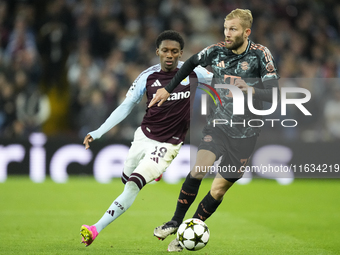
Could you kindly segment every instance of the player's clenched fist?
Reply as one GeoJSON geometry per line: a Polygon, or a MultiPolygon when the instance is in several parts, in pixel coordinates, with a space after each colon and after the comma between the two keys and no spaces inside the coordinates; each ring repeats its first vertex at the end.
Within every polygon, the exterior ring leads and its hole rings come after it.
{"type": "Polygon", "coordinates": [[[88,134],[84,139],[83,144],[85,145],[85,149],[88,149],[90,147],[89,143],[92,142],[93,142],[93,137],[92,139],[91,135],[88,134]]]}

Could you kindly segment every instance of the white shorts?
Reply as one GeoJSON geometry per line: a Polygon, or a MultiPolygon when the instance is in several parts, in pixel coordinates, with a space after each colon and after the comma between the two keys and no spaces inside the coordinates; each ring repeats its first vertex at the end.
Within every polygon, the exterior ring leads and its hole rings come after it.
{"type": "Polygon", "coordinates": [[[146,137],[140,126],[135,132],[133,141],[131,146],[126,160],[124,166],[123,175],[122,179],[126,181],[132,173],[136,173],[143,176],[146,183],[148,183],[159,177],[163,173],[166,171],[167,167],[171,164],[172,160],[176,157],[183,143],[176,145],[169,143],[164,143],[153,140],[146,137]]]}

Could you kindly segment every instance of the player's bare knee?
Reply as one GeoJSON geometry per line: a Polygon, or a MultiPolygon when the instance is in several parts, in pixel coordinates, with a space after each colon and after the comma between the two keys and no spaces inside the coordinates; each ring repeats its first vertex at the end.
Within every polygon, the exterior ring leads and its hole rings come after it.
{"type": "Polygon", "coordinates": [[[199,166],[193,166],[195,167],[191,170],[190,175],[194,178],[199,179],[203,179],[207,172],[202,170],[204,169],[203,168],[199,166]]]}
{"type": "Polygon", "coordinates": [[[222,200],[226,192],[226,190],[225,189],[216,187],[217,188],[212,188],[210,192],[212,197],[216,200],[222,200]]]}

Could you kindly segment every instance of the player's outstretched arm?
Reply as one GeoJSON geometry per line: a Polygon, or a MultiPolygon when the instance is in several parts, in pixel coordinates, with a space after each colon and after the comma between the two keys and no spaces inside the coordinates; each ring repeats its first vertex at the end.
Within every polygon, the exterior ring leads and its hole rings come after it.
{"type": "Polygon", "coordinates": [[[122,103],[122,104],[117,107],[106,120],[98,129],[89,133],[84,139],[83,144],[85,145],[85,149],[86,149],[90,148],[89,143],[94,141],[94,140],[98,139],[112,128],[118,124],[128,116],[136,104],[130,97],[127,97],[122,103]]]}
{"type": "Polygon", "coordinates": [[[241,89],[242,92],[247,93],[248,93],[248,88],[252,88],[252,94],[256,93],[255,92],[254,88],[249,86],[243,79],[239,78],[238,77],[235,81],[235,84],[234,85],[240,89],[241,89]]]}
{"type": "Polygon", "coordinates": [[[272,103],[273,102],[273,98],[272,96],[273,92],[273,88],[277,88],[277,95],[278,101],[280,98],[280,91],[278,81],[278,79],[272,79],[263,82],[263,89],[254,87],[254,98],[259,99],[263,101],[272,103]]]}

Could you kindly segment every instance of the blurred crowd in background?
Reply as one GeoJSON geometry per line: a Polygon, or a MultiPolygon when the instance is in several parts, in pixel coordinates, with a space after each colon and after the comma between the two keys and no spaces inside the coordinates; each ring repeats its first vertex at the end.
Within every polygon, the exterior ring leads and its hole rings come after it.
{"type": "MultiPolygon", "coordinates": [[[[299,123],[296,128],[265,128],[261,137],[271,139],[278,136],[284,139],[310,141],[331,141],[340,138],[340,15],[340,2],[336,0],[197,0],[12,0],[0,0],[0,137],[11,138],[27,137],[32,132],[43,132],[52,137],[60,135],[83,138],[87,133],[99,127],[116,107],[124,100],[126,92],[139,73],[150,66],[158,63],[159,59],[155,54],[155,41],[159,33],[170,28],[181,33],[185,40],[183,61],[207,46],[224,40],[223,29],[224,18],[234,8],[246,8],[252,11],[254,22],[250,39],[269,48],[277,64],[281,78],[280,86],[306,87],[311,93],[312,98],[305,106],[313,115],[304,117],[296,107],[291,109],[285,119],[297,119],[299,123]]],[[[107,138],[115,138],[131,140],[133,133],[145,112],[146,104],[143,100],[133,111],[126,120],[106,134],[107,138]]]]}

